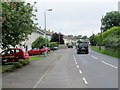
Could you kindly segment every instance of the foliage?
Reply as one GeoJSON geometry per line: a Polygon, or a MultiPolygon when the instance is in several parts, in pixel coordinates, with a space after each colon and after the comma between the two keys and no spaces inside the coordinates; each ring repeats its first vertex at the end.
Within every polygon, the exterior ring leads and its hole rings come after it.
{"type": "Polygon", "coordinates": [[[32,44],[32,48],[42,48],[42,47],[47,45],[48,47],[49,45],[49,40],[45,38],[44,38],[41,36],[39,36],[32,44]]]}
{"type": "Polygon", "coordinates": [[[25,2],[3,2],[2,5],[2,11],[3,9],[2,16],[2,20],[3,18],[2,23],[2,47],[5,48],[9,48],[11,46],[15,47],[15,46],[19,44],[27,38],[28,34],[32,34],[30,33],[36,28],[36,24],[33,21],[35,17],[36,16],[32,13],[34,9],[34,6],[30,5],[29,3],[25,4],[25,2]]]}
{"type": "Polygon", "coordinates": [[[102,47],[100,51],[99,48],[100,47],[95,46],[91,46],[91,48],[92,50],[102,54],[108,55],[113,57],[120,58],[120,54],[118,50],[115,51],[115,50],[111,48],[103,49],[102,47]]]}
{"type": "Polygon", "coordinates": [[[105,27],[102,27],[102,30],[105,31],[109,29],[114,26],[120,26],[120,13],[117,11],[113,11],[111,12],[107,12],[105,16],[101,19],[102,25],[105,27]]]}
{"type": "Polygon", "coordinates": [[[59,42],[60,39],[60,44],[64,44],[63,35],[61,34],[54,33],[52,36],[50,43],[51,42],[59,42]]]}
{"type": "MultiPolygon", "coordinates": [[[[107,32],[110,33],[109,35],[105,38],[104,43],[105,43],[105,46],[107,49],[109,47],[115,50],[117,50],[120,49],[120,27],[114,27],[110,29],[107,32]],[[108,32],[109,31],[109,32],[108,32]],[[110,32],[111,32],[111,33],[110,32]]],[[[104,35],[105,34],[106,35],[106,33],[103,34],[104,35]]]]}
{"type": "Polygon", "coordinates": [[[19,62],[15,62],[14,64],[13,62],[13,67],[16,68],[22,68],[23,65],[20,63],[19,62]]]}
{"type": "Polygon", "coordinates": [[[28,60],[19,60],[19,64],[20,63],[24,66],[28,64],[29,63],[31,62],[28,60]]]}
{"type": "Polygon", "coordinates": [[[92,46],[95,46],[96,45],[95,34],[91,35],[93,36],[90,36],[89,40],[92,46]]]}
{"type": "Polygon", "coordinates": [[[58,43],[56,42],[50,42],[50,48],[57,47],[58,47],[58,43]]]}

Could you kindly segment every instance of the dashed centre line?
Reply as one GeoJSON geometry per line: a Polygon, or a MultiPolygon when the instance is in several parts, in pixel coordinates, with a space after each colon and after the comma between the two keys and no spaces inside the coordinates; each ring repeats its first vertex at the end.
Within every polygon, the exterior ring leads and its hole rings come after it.
{"type": "Polygon", "coordinates": [[[77,62],[74,63],[79,64],[77,62]]]}
{"type": "Polygon", "coordinates": [[[79,70],[80,74],[82,74],[82,72],[83,71],[79,70]]]}
{"type": "Polygon", "coordinates": [[[88,83],[84,77],[82,78],[85,84],[89,84],[88,83]]]}
{"type": "Polygon", "coordinates": [[[79,65],[77,65],[77,68],[79,68],[79,65]]]}

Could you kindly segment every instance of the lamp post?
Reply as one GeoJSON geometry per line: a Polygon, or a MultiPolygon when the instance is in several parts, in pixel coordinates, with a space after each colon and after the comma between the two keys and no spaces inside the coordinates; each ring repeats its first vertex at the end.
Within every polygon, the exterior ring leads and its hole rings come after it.
{"type": "MultiPolygon", "coordinates": [[[[45,33],[45,39],[46,37],[46,11],[52,11],[52,9],[46,9],[44,12],[44,21],[45,27],[44,25],[45,29],[44,27],[45,33]]],[[[47,42],[45,42],[46,46],[47,48],[47,42]]]]}

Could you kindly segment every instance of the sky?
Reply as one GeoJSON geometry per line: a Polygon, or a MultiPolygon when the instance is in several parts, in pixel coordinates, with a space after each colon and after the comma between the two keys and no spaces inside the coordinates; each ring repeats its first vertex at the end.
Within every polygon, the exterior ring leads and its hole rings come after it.
{"type": "Polygon", "coordinates": [[[38,21],[37,19],[38,24],[42,29],[45,28],[44,19],[44,11],[47,9],[52,9],[52,11],[46,11],[46,26],[47,30],[51,29],[49,30],[56,32],[60,32],[65,35],[80,35],[84,36],[87,35],[88,37],[92,35],[93,33],[96,34],[100,32],[101,21],[102,16],[104,17],[106,13],[106,12],[117,11],[118,9],[118,1],[120,0],[34,0],[30,1],[31,0],[25,0],[26,2],[33,3],[34,1],[38,2],[37,3],[35,7],[37,8],[38,12],[36,12],[37,17],[38,21]]]}

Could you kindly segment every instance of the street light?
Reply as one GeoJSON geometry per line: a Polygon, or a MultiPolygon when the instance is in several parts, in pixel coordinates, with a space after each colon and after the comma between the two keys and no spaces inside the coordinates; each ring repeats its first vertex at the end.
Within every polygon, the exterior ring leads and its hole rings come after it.
{"type": "Polygon", "coordinates": [[[46,29],[46,11],[52,11],[52,9],[46,9],[44,12],[44,17],[45,27],[45,31],[46,29]]]}
{"type": "MultiPolygon", "coordinates": [[[[52,11],[52,9],[46,9],[44,12],[44,17],[45,29],[44,27],[45,33],[45,39],[46,37],[46,11],[52,11]]],[[[45,42],[46,43],[46,47],[47,47],[47,43],[45,42]]]]}

